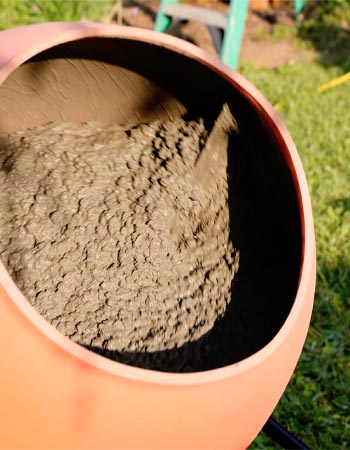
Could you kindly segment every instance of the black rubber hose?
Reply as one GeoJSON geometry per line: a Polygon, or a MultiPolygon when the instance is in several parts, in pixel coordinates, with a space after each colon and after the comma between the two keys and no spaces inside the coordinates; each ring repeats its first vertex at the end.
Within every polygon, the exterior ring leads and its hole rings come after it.
{"type": "Polygon", "coordinates": [[[305,449],[309,450],[309,447],[308,447],[272,418],[269,419],[264,426],[262,430],[272,439],[279,444],[282,448],[287,449],[305,449]]]}

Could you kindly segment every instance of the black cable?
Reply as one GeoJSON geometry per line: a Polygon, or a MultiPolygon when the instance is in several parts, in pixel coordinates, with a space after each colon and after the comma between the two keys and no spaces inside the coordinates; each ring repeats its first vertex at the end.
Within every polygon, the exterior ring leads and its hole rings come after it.
{"type": "Polygon", "coordinates": [[[287,430],[272,418],[269,419],[264,426],[262,430],[272,439],[280,445],[285,449],[304,449],[308,450],[310,449],[287,430]]]}

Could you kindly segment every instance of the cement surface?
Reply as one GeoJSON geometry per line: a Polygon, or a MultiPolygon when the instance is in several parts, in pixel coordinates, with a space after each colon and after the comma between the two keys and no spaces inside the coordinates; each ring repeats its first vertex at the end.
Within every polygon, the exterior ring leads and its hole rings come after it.
{"type": "Polygon", "coordinates": [[[209,190],[195,180],[194,167],[208,136],[202,122],[178,120],[158,121],[129,128],[91,122],[83,124],[54,124],[0,136],[0,251],[3,262],[18,286],[36,310],[62,333],[74,341],[106,356],[129,364],[174,371],[197,369],[190,361],[193,355],[182,352],[181,361],[169,358],[161,364],[151,357],[165,351],[180,348],[204,336],[224,314],[231,298],[231,285],[239,264],[239,254],[230,240],[229,224],[227,160],[218,161],[215,168],[215,181],[209,190]],[[143,354],[150,354],[150,360],[145,359],[143,354]]]}

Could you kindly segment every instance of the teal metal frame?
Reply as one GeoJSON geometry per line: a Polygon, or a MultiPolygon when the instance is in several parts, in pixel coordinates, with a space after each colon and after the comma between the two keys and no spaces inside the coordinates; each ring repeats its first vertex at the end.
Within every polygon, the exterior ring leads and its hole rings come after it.
{"type": "Polygon", "coordinates": [[[294,0],[295,18],[297,27],[299,27],[300,26],[299,15],[303,10],[305,7],[305,0],[294,0]]]}
{"type": "MultiPolygon", "coordinates": [[[[220,55],[222,61],[232,68],[236,70],[238,66],[239,57],[244,30],[246,17],[248,12],[249,0],[230,0],[230,5],[228,17],[228,23],[225,31],[224,32],[220,55]]],[[[156,18],[154,30],[165,33],[172,23],[172,19],[170,17],[163,13],[163,8],[167,5],[173,3],[179,3],[181,0],[161,0],[159,10],[156,18]]],[[[305,7],[305,0],[294,0],[295,13],[297,24],[299,15],[305,7]]]]}
{"type": "Polygon", "coordinates": [[[305,0],[294,0],[295,13],[296,17],[302,12],[305,6],[305,0]]]}
{"type": "Polygon", "coordinates": [[[161,0],[158,13],[157,14],[154,29],[157,31],[162,32],[166,32],[166,31],[169,27],[172,21],[170,17],[166,15],[162,12],[165,5],[173,3],[179,3],[179,1],[177,0],[161,0]]]}
{"type": "Polygon", "coordinates": [[[231,0],[228,18],[228,24],[224,34],[221,52],[221,57],[222,61],[232,68],[236,70],[238,66],[238,64],[241,46],[245,25],[246,18],[248,10],[249,0],[231,0]]]}
{"type": "MultiPolygon", "coordinates": [[[[249,0],[231,0],[230,5],[227,28],[224,32],[224,34],[221,51],[221,57],[222,61],[232,68],[237,69],[241,45],[248,8],[249,0]]],[[[165,5],[172,3],[179,3],[179,0],[161,0],[159,11],[156,18],[155,26],[155,30],[161,32],[166,32],[172,22],[171,18],[162,12],[165,5]]]]}

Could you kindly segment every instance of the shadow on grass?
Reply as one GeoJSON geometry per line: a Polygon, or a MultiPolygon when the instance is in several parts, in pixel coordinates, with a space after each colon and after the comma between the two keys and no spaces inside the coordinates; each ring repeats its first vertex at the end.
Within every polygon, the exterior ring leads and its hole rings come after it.
{"type": "Polygon", "coordinates": [[[312,45],[319,55],[318,60],[319,63],[326,67],[333,66],[338,66],[345,72],[350,70],[350,29],[340,26],[322,23],[315,20],[310,21],[306,21],[301,27],[298,34],[301,39],[312,44],[312,45]]]}
{"type": "Polygon", "coordinates": [[[343,211],[341,213],[343,214],[350,210],[350,197],[339,197],[341,198],[333,199],[330,203],[330,205],[334,208],[339,208],[343,211]]]}

